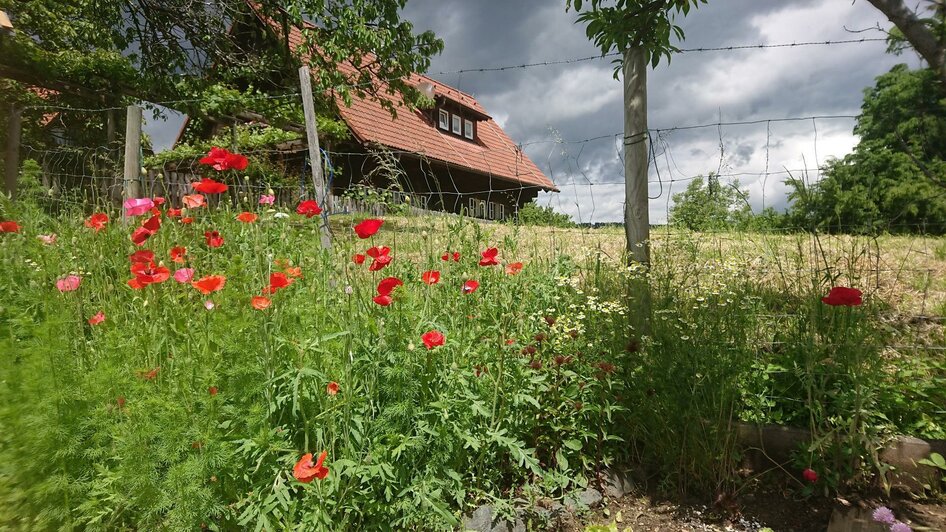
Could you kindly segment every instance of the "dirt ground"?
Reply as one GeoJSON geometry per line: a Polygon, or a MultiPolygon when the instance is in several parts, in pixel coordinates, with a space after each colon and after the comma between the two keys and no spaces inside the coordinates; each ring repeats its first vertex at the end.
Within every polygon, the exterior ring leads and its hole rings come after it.
{"type": "MultiPolygon", "coordinates": [[[[898,518],[911,526],[914,531],[946,531],[946,500],[912,500],[907,494],[895,495],[890,499],[881,497],[817,498],[803,500],[790,491],[772,487],[760,487],[755,491],[746,493],[735,500],[725,502],[726,510],[710,501],[672,502],[641,494],[631,494],[606,505],[573,522],[567,530],[576,532],[583,531],[590,525],[616,525],[618,531],[649,532],[745,531],[756,532],[768,528],[776,532],[822,532],[829,529],[832,514],[836,511],[843,513],[852,508],[861,508],[866,514],[882,504],[890,507],[898,518]]],[[[833,526],[830,531],[871,530],[856,528],[837,528],[833,526]]]]}

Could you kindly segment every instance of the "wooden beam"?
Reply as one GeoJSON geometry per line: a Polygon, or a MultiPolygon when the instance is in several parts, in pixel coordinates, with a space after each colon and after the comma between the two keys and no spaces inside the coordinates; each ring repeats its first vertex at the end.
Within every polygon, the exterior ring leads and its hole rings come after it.
{"type": "Polygon", "coordinates": [[[17,190],[17,181],[19,170],[19,157],[22,123],[22,114],[23,110],[20,105],[14,103],[9,105],[9,114],[5,155],[5,191],[11,198],[15,199],[17,190]]]}
{"type": "Polygon", "coordinates": [[[142,108],[130,104],[127,109],[124,161],[123,186],[123,199],[138,198],[140,194],[140,175],[141,171],[140,150],[142,119],[142,108]]]}
{"type": "Polygon", "coordinates": [[[625,192],[625,225],[628,259],[643,264],[650,264],[649,242],[648,179],[648,133],[647,110],[647,52],[641,47],[631,47],[624,53],[624,114],[625,192]]]}
{"type": "Polygon", "coordinates": [[[315,198],[323,210],[320,227],[322,247],[327,249],[331,249],[331,235],[327,217],[331,207],[329,203],[330,199],[322,174],[321,156],[318,135],[317,124],[311,86],[311,75],[308,66],[303,65],[299,70],[300,84],[303,102],[311,175],[315,198]]]}

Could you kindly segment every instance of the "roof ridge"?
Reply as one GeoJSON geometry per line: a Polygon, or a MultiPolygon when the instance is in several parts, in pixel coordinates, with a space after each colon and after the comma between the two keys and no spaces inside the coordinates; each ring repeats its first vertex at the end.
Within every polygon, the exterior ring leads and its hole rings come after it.
{"type": "Polygon", "coordinates": [[[475,96],[470,93],[464,91],[446,83],[438,80],[429,76],[425,74],[419,73],[413,73],[417,76],[433,82],[448,88],[457,92],[472,99],[478,103],[475,96]]]}

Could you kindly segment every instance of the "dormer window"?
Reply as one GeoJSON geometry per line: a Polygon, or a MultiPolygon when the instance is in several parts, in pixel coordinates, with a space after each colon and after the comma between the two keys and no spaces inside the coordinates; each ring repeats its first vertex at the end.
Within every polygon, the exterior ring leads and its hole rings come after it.
{"type": "Polygon", "coordinates": [[[445,102],[435,108],[428,116],[433,120],[435,128],[443,132],[447,132],[458,138],[473,142],[477,142],[477,121],[488,120],[488,116],[478,113],[474,110],[459,106],[451,102],[445,102]]]}

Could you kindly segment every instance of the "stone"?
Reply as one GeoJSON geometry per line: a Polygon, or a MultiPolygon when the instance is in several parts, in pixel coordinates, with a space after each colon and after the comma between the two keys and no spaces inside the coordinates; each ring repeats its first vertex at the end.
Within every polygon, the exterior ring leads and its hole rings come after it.
{"type": "Polygon", "coordinates": [[[462,524],[464,531],[489,532],[493,532],[493,508],[489,505],[483,505],[474,510],[471,516],[464,517],[462,524]]]}
{"type": "Polygon", "coordinates": [[[603,500],[602,493],[593,488],[587,488],[576,494],[565,498],[565,508],[572,513],[580,508],[594,508],[601,504],[603,500]]]}
{"type": "Polygon", "coordinates": [[[631,492],[634,488],[634,482],[628,474],[612,470],[605,471],[602,487],[606,496],[613,499],[618,499],[631,492]]]}
{"type": "Polygon", "coordinates": [[[914,493],[923,493],[923,484],[931,484],[935,479],[937,471],[933,468],[918,463],[919,460],[928,458],[933,450],[930,442],[918,438],[903,436],[899,436],[887,445],[881,452],[879,456],[880,461],[890,465],[893,469],[887,473],[886,478],[891,486],[902,488],[914,493]]]}
{"type": "Polygon", "coordinates": [[[849,508],[837,508],[833,511],[828,525],[827,532],[888,532],[889,526],[873,521],[871,509],[856,507],[849,508]]]}

